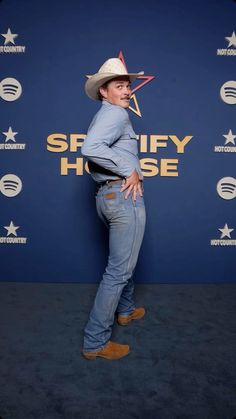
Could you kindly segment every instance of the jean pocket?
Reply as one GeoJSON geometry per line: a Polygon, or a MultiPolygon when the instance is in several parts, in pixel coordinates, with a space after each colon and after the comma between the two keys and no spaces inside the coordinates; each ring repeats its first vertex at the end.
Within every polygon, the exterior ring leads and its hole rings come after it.
{"type": "Polygon", "coordinates": [[[144,201],[144,197],[139,195],[139,193],[137,193],[136,200],[134,201],[132,197],[132,199],[134,206],[143,206],[145,205],[144,201]]]}
{"type": "Polygon", "coordinates": [[[113,190],[112,192],[112,190],[104,192],[103,197],[103,201],[104,207],[109,213],[114,212],[116,212],[123,208],[123,195],[120,191],[116,189],[115,191],[113,190]]]}

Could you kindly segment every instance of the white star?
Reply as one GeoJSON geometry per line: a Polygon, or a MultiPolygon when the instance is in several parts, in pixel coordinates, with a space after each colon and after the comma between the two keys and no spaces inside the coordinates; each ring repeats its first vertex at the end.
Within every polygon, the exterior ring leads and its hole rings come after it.
{"type": "Polygon", "coordinates": [[[232,130],[230,129],[227,135],[222,135],[225,137],[226,141],[225,140],[225,145],[229,143],[233,143],[231,144],[235,145],[235,141],[234,141],[236,137],[236,135],[233,135],[232,130]]]}
{"type": "Polygon", "coordinates": [[[10,234],[14,234],[12,235],[17,236],[16,230],[20,227],[18,226],[14,226],[13,222],[11,221],[10,225],[8,226],[4,226],[4,228],[8,230],[7,236],[9,236],[10,234]]]}
{"type": "Polygon", "coordinates": [[[228,226],[229,225],[225,224],[224,228],[220,229],[217,229],[222,233],[220,238],[222,239],[223,238],[227,236],[229,238],[231,238],[231,234],[230,233],[235,230],[233,229],[228,228],[228,226]]]}
{"type": "Polygon", "coordinates": [[[0,34],[5,38],[4,45],[8,45],[6,44],[11,43],[15,45],[14,37],[15,38],[19,35],[17,34],[12,34],[10,28],[8,28],[8,30],[6,34],[0,34]]]}
{"type": "Polygon", "coordinates": [[[234,30],[231,36],[232,37],[225,37],[225,38],[229,43],[227,48],[230,48],[228,47],[232,46],[236,47],[236,36],[234,30]]]}
{"type": "Polygon", "coordinates": [[[15,138],[14,138],[16,134],[17,136],[18,132],[13,132],[11,127],[9,127],[7,132],[2,132],[6,137],[5,142],[10,141],[8,140],[12,140],[12,141],[16,142],[15,138]]]}

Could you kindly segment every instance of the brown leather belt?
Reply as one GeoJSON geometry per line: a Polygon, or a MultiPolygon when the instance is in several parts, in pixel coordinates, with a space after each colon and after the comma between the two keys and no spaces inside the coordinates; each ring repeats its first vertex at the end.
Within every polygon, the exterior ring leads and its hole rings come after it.
{"type": "Polygon", "coordinates": [[[114,180],[108,180],[101,183],[99,183],[99,186],[109,185],[118,184],[123,184],[123,183],[125,179],[118,179],[114,180]]]}

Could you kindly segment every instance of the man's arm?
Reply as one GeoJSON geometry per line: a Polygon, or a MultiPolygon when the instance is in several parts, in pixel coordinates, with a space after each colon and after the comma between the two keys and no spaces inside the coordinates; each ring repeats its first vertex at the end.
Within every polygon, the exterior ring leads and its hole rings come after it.
{"type": "Polygon", "coordinates": [[[122,135],[127,116],[125,111],[118,107],[113,107],[108,110],[102,115],[95,118],[88,132],[81,150],[82,155],[86,157],[93,162],[106,169],[122,177],[126,178],[126,182],[121,189],[121,193],[126,189],[125,198],[127,199],[130,193],[132,192],[133,199],[136,200],[137,193],[142,197],[142,188],[139,176],[135,168],[127,160],[116,153],[111,147],[114,142],[122,135]]]}
{"type": "Polygon", "coordinates": [[[88,132],[81,150],[82,155],[86,157],[93,162],[106,169],[122,177],[129,177],[135,169],[132,164],[123,157],[116,153],[111,147],[114,142],[122,135],[127,116],[122,108],[116,107],[112,107],[103,114],[99,115],[94,121],[88,132]]]}

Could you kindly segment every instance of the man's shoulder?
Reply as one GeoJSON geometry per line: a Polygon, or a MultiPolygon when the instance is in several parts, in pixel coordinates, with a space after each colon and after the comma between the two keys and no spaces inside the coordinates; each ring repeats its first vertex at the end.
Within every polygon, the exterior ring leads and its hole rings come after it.
{"type": "Polygon", "coordinates": [[[115,117],[119,120],[124,120],[128,118],[128,114],[125,108],[120,107],[122,106],[111,104],[107,102],[106,104],[103,103],[99,111],[99,113],[106,114],[110,113],[109,114],[110,117],[115,117]]]}
{"type": "Polygon", "coordinates": [[[103,127],[103,128],[108,125],[111,127],[114,126],[122,128],[123,127],[128,123],[129,119],[128,112],[123,108],[121,106],[109,104],[103,104],[94,116],[89,126],[88,131],[88,132],[92,129],[96,129],[99,127],[103,127]]]}

